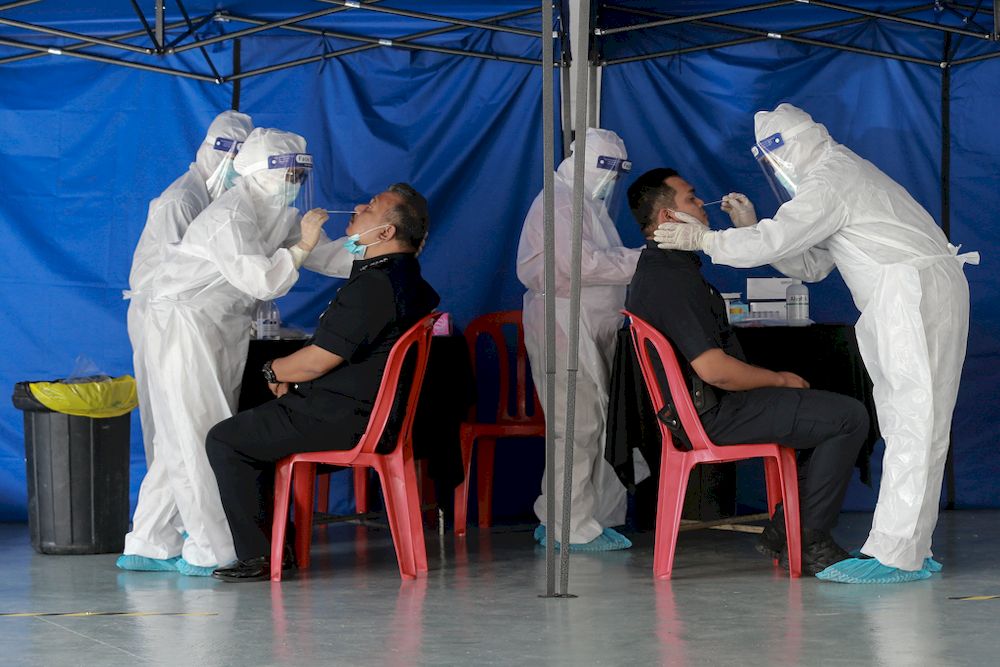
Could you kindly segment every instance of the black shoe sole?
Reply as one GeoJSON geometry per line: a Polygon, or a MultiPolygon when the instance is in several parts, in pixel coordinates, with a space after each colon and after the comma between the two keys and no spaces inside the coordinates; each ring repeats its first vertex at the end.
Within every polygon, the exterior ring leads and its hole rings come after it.
{"type": "Polygon", "coordinates": [[[252,577],[240,576],[233,577],[213,572],[212,577],[218,580],[230,583],[257,582],[270,580],[270,573],[252,577]]]}

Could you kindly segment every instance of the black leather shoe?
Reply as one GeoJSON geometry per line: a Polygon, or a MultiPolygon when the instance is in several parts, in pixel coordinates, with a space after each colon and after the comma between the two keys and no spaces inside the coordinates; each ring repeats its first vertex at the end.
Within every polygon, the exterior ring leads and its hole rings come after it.
{"type": "Polygon", "coordinates": [[[770,521],[765,527],[763,532],[761,533],[755,546],[756,551],[772,559],[779,559],[782,553],[787,548],[787,536],[785,526],[784,517],[781,508],[779,507],[770,521]]]}
{"type": "MultiPolygon", "coordinates": [[[[837,544],[828,532],[822,531],[803,530],[802,563],[802,574],[814,575],[832,565],[843,560],[851,558],[850,554],[837,544]]],[[[782,567],[788,569],[787,549],[782,554],[779,562],[782,567]]]]}
{"type": "Polygon", "coordinates": [[[228,582],[243,582],[264,581],[270,579],[270,562],[266,555],[244,560],[239,560],[232,564],[215,570],[212,575],[216,579],[228,582]]]}
{"type": "MultiPolygon", "coordinates": [[[[265,581],[270,579],[270,560],[268,556],[261,556],[250,559],[240,560],[223,568],[216,569],[211,576],[217,579],[233,583],[246,582],[265,581]]],[[[283,572],[296,568],[294,552],[287,544],[283,553],[282,567],[283,572]]]]}

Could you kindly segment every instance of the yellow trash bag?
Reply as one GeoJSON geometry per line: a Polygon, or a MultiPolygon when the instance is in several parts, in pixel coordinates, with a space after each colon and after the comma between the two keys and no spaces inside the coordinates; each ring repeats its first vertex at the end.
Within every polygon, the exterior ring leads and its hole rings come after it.
{"type": "Polygon", "coordinates": [[[135,379],[128,374],[119,377],[102,379],[97,381],[73,383],[59,382],[34,382],[28,383],[31,393],[36,400],[52,411],[77,416],[95,418],[109,418],[127,414],[138,405],[135,379]]]}

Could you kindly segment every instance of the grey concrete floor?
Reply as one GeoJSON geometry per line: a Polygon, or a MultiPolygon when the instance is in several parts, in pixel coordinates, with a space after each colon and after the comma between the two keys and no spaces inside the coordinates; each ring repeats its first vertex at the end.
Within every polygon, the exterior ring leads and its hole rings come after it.
{"type": "MultiPolygon", "coordinates": [[[[681,533],[672,582],[652,580],[652,534],[634,535],[635,547],[623,552],[572,556],[569,600],[538,598],[544,590],[544,550],[533,545],[529,527],[470,533],[465,541],[428,532],[429,576],[412,582],[400,581],[388,533],[384,528],[343,524],[316,529],[312,567],[281,583],[230,584],[171,573],[125,573],[114,568],[115,555],[53,556],[32,552],[26,525],[0,525],[0,550],[4,566],[0,594],[0,665],[128,665],[154,663],[203,667],[218,665],[991,665],[1000,664],[1000,600],[960,600],[956,597],[1000,594],[1000,512],[944,512],[936,536],[936,554],[945,566],[944,573],[922,582],[892,586],[846,586],[810,579],[792,580],[753,551],[754,535],[714,530],[681,533]],[[23,612],[128,612],[132,615],[10,616],[23,612]]],[[[870,524],[870,514],[845,514],[836,535],[847,549],[859,546],[870,524]]]]}

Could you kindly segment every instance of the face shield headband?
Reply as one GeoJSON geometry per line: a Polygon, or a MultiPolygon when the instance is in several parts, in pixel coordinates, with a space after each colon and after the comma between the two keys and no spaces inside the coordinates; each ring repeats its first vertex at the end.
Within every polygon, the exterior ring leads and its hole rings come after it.
{"type": "Polygon", "coordinates": [[[796,194],[794,165],[776,155],[777,151],[786,144],[781,133],[776,133],[752,145],[750,150],[755,160],[762,171],[769,185],[780,204],[790,201],[796,194]]]}

